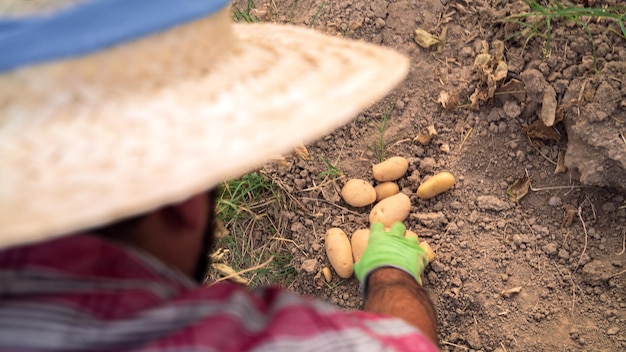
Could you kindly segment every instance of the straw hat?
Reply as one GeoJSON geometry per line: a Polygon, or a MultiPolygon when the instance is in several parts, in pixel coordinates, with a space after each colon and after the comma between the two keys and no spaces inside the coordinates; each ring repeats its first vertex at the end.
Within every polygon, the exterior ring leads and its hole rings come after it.
{"type": "Polygon", "coordinates": [[[352,119],[358,112],[378,100],[406,76],[409,60],[392,50],[360,42],[327,36],[308,29],[272,24],[232,24],[227,0],[94,0],[41,16],[0,21],[0,206],[0,248],[44,240],[147,211],[181,200],[255,168],[274,155],[291,149],[296,142],[311,142],[352,119]]]}

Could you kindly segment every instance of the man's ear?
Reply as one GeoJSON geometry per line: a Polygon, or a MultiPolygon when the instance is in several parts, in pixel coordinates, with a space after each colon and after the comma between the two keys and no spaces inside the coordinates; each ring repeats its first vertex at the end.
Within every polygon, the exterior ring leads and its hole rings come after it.
{"type": "Polygon", "coordinates": [[[189,229],[198,229],[203,228],[206,224],[209,209],[208,208],[208,199],[207,194],[203,192],[203,193],[194,195],[194,196],[182,202],[168,206],[162,209],[165,220],[173,226],[182,226],[189,229]]]}

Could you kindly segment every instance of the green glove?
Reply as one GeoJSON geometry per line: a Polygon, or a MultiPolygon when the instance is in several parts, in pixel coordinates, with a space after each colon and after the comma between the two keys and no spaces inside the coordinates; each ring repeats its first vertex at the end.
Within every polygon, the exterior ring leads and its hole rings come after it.
{"type": "Polygon", "coordinates": [[[417,282],[421,284],[421,279],[420,277],[428,263],[427,254],[415,238],[405,238],[404,235],[406,229],[403,223],[399,222],[395,222],[389,231],[385,231],[383,224],[379,222],[376,222],[371,225],[369,241],[366,249],[361,258],[354,266],[355,273],[360,282],[360,287],[361,293],[364,298],[367,279],[370,273],[377,269],[385,267],[392,267],[404,271],[412,276],[417,282]]]}

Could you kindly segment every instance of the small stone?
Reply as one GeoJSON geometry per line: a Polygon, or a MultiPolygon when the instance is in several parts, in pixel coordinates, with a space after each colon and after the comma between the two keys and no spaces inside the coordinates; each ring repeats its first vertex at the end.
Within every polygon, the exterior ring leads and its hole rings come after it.
{"type": "Polygon", "coordinates": [[[549,205],[553,207],[558,207],[562,205],[562,201],[560,197],[554,196],[549,199],[549,205]]]}
{"type": "Polygon", "coordinates": [[[404,101],[403,101],[399,99],[395,102],[395,107],[399,110],[400,110],[404,109],[405,105],[404,101]]]}
{"type": "Polygon", "coordinates": [[[441,227],[446,220],[445,215],[441,212],[434,213],[416,213],[412,214],[412,217],[420,221],[421,224],[429,228],[437,228],[441,227]]]}
{"type": "Polygon", "coordinates": [[[558,256],[559,258],[567,260],[569,257],[570,256],[568,251],[564,249],[562,249],[558,251],[558,256]]]}
{"type": "Polygon", "coordinates": [[[583,266],[582,273],[582,278],[584,282],[590,285],[595,286],[601,285],[610,279],[611,272],[610,267],[611,264],[608,262],[600,260],[593,260],[583,266]]]}
{"type": "Polygon", "coordinates": [[[516,118],[521,115],[521,111],[522,111],[520,106],[517,102],[512,100],[507,100],[509,101],[506,101],[503,107],[503,109],[507,117],[512,118],[516,118]]]}
{"type": "Polygon", "coordinates": [[[445,271],[445,266],[441,263],[438,261],[436,260],[431,263],[430,264],[431,269],[436,273],[441,273],[445,271]]]}
{"type": "Polygon", "coordinates": [[[426,157],[421,160],[419,166],[420,171],[424,172],[425,173],[429,173],[434,169],[435,165],[435,161],[434,159],[430,157],[426,157]]]}
{"type": "Polygon", "coordinates": [[[349,22],[349,27],[351,31],[355,31],[362,27],[363,23],[363,19],[357,18],[358,19],[354,19],[349,22]]]}
{"type": "Polygon", "coordinates": [[[615,211],[616,209],[616,207],[614,203],[608,202],[606,203],[604,203],[601,208],[602,208],[603,211],[607,213],[611,213],[615,211]]]}
{"type": "Polygon", "coordinates": [[[476,202],[478,208],[485,210],[490,210],[499,211],[506,210],[510,209],[511,205],[509,203],[494,196],[478,196],[476,202]]]}
{"type": "Polygon", "coordinates": [[[477,329],[473,328],[472,327],[466,337],[466,340],[472,349],[478,350],[482,348],[482,343],[477,329]]]}
{"type": "Polygon", "coordinates": [[[379,17],[377,19],[376,17],[375,24],[376,28],[380,29],[384,27],[385,27],[386,23],[384,19],[379,17]]]}
{"type": "Polygon", "coordinates": [[[616,335],[620,330],[620,328],[616,327],[612,327],[607,330],[607,335],[616,335]]]}
{"type": "Polygon", "coordinates": [[[302,266],[301,266],[304,271],[309,274],[313,274],[317,273],[317,269],[318,263],[316,259],[308,259],[304,261],[303,260],[302,266]]]}
{"type": "Polygon", "coordinates": [[[547,254],[549,255],[553,255],[557,253],[557,245],[554,243],[548,243],[543,247],[543,251],[547,254]]]}
{"type": "Polygon", "coordinates": [[[436,283],[438,281],[438,277],[436,273],[434,271],[430,271],[427,276],[428,282],[431,283],[436,283]]]}
{"type": "Polygon", "coordinates": [[[512,237],[514,243],[519,246],[519,245],[523,243],[521,236],[518,234],[513,235],[513,239],[512,237]]]}

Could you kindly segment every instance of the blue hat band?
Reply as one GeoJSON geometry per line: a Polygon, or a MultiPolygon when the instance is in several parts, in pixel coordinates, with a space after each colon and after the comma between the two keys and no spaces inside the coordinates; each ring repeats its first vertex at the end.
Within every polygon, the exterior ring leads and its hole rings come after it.
{"type": "Polygon", "coordinates": [[[211,15],[225,8],[230,0],[93,0],[49,16],[18,19],[0,19],[0,72],[9,70],[32,64],[79,56],[94,52],[125,42],[129,41],[197,19],[211,15]]]}

